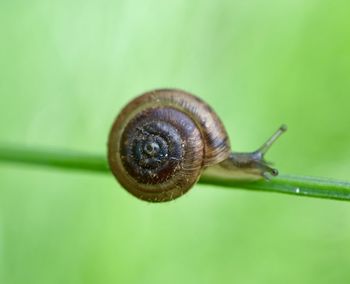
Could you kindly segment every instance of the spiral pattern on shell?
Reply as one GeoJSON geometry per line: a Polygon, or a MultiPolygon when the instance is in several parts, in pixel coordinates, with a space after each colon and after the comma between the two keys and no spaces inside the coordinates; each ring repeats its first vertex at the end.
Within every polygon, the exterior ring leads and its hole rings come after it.
{"type": "Polygon", "coordinates": [[[134,99],[124,108],[115,121],[110,132],[108,144],[108,157],[110,168],[117,179],[126,190],[140,199],[152,202],[160,202],[172,200],[187,192],[198,180],[204,167],[219,163],[230,155],[230,149],[228,136],[220,120],[210,107],[197,97],[183,91],[171,89],[163,89],[146,93],[134,99]]]}

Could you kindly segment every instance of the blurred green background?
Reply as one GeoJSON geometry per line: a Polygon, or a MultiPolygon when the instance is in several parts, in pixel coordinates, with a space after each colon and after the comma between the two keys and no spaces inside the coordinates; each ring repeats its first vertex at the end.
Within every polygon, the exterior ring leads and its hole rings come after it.
{"type": "MultiPolygon", "coordinates": [[[[27,1],[0,1],[0,141],[27,145],[56,147],[100,153],[105,152],[107,136],[111,123],[123,105],[136,95],[151,89],[163,87],[177,87],[197,94],[213,106],[224,122],[230,135],[233,149],[242,151],[255,149],[283,122],[289,125],[289,131],[273,148],[267,158],[275,162],[280,172],[349,179],[350,153],[350,2],[341,0],[223,1],[100,0],[96,1],[27,1]]],[[[0,283],[300,283],[346,283],[350,281],[350,203],[217,188],[210,186],[198,185],[187,195],[173,202],[164,204],[149,204],[135,199],[120,188],[111,175],[71,172],[42,168],[0,164],[0,283]]]]}

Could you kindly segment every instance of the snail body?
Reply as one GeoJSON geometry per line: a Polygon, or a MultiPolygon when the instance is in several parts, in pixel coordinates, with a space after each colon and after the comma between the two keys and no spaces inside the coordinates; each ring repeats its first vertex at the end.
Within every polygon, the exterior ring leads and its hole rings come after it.
{"type": "Polygon", "coordinates": [[[181,90],[171,89],[164,89],[148,92],[132,100],[120,113],[113,124],[108,141],[108,159],[110,168],[115,177],[126,190],[138,198],[149,202],[161,202],[173,200],[187,192],[198,180],[204,172],[217,176],[222,174],[243,179],[253,179],[262,178],[268,171],[273,175],[277,174],[274,169],[269,168],[263,160],[263,153],[259,152],[235,154],[231,152],[230,142],[226,131],[221,121],[211,107],[199,98],[181,90]]]}

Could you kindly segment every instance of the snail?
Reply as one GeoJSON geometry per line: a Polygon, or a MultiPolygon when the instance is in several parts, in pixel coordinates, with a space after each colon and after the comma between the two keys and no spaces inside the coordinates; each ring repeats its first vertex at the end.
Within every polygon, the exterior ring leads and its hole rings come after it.
{"type": "Polygon", "coordinates": [[[232,152],[228,135],[220,119],[210,106],[194,95],[178,89],[160,89],[144,93],[127,104],[117,117],[112,126],[108,141],[108,160],[110,169],[118,181],[129,193],[142,200],[152,202],[163,202],[175,199],[183,195],[203,176],[235,179],[239,181],[253,181],[278,175],[278,171],[270,166],[264,159],[264,155],[276,139],[287,129],[284,124],[257,150],[250,153],[240,153],[232,152]]]}

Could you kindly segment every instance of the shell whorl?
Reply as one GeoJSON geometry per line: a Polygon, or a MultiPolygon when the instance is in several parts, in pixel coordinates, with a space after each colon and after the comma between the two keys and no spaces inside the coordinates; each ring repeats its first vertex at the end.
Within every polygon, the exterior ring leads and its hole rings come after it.
{"type": "Polygon", "coordinates": [[[188,191],[199,178],[203,168],[219,163],[227,158],[231,154],[228,136],[220,120],[211,108],[197,97],[183,91],[171,89],[163,89],[146,93],[132,100],[121,112],[114,123],[111,130],[108,143],[108,159],[111,170],[121,184],[131,193],[141,199],[153,202],[169,201],[176,198],[188,191]]]}

